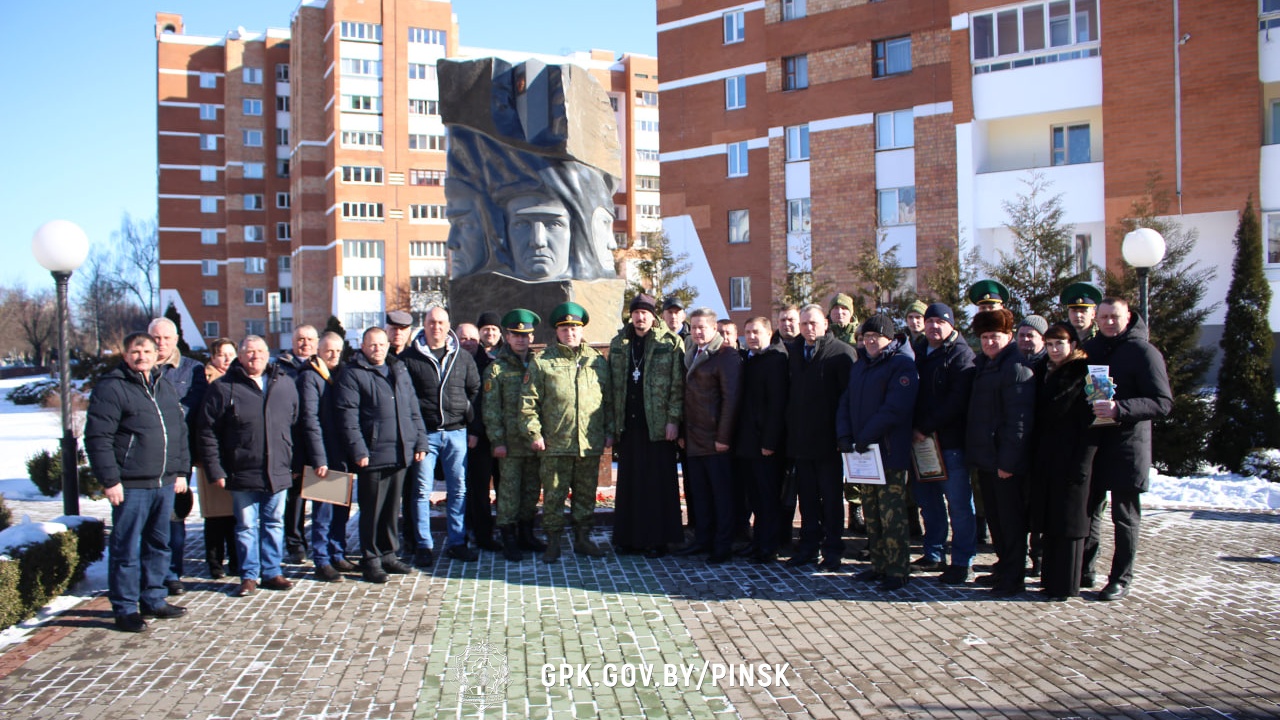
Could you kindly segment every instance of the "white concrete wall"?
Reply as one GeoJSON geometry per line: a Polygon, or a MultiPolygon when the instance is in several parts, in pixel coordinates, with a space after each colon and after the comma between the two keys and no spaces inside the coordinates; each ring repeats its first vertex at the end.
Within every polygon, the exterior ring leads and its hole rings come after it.
{"type": "MultiPolygon", "coordinates": [[[[1061,194],[1064,213],[1064,222],[1074,224],[1105,221],[1104,194],[1104,163],[1090,163],[1037,169],[1050,184],[1047,189],[1048,195],[1061,194]]],[[[1002,227],[1008,219],[1003,203],[1026,194],[1032,171],[1021,170],[996,173],[977,174],[974,179],[973,194],[973,229],[986,229],[1002,227]]]]}
{"type": "MultiPolygon", "coordinates": [[[[695,305],[708,307],[717,312],[719,317],[728,317],[727,304],[721,292],[706,256],[701,241],[689,215],[663,218],[663,229],[669,240],[672,254],[685,253],[691,270],[684,278],[690,286],[698,290],[695,305]]],[[[752,278],[753,286],[757,283],[767,283],[768,278],[752,278]]]]}
{"type": "Polygon", "coordinates": [[[807,198],[811,197],[810,170],[810,161],[798,161],[796,162],[785,163],[784,169],[785,175],[785,196],[787,200],[807,198]]]}
{"type": "Polygon", "coordinates": [[[1102,106],[1102,83],[1101,58],[1095,57],[980,74],[973,77],[974,118],[981,120],[987,120],[1065,110],[1102,106]]]}
{"type": "Polygon", "coordinates": [[[1259,31],[1259,74],[1261,82],[1280,82],[1280,28],[1274,28],[1268,31],[1259,31]]]}

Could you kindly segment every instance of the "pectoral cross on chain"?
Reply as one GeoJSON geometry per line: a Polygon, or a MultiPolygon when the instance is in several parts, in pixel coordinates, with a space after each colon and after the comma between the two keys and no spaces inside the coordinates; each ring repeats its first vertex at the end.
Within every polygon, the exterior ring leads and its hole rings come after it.
{"type": "Polygon", "coordinates": [[[632,374],[633,382],[639,383],[641,376],[641,372],[639,368],[634,368],[632,374]]]}

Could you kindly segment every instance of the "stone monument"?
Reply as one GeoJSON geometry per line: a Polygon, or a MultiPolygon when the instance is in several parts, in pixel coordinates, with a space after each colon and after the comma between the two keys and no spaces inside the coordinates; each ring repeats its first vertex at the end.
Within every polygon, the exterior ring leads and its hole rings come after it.
{"type": "MultiPolygon", "coordinates": [[[[617,277],[613,256],[614,191],[622,173],[616,121],[606,92],[587,71],[572,65],[549,65],[533,60],[514,65],[496,58],[465,61],[440,60],[438,68],[442,120],[448,128],[449,144],[445,189],[452,265],[450,307],[453,318],[467,322],[487,310],[503,312],[514,307],[526,307],[546,317],[557,304],[570,300],[585,306],[594,321],[585,328],[588,343],[608,343],[620,322],[625,281],[617,277]]],[[[549,326],[538,328],[536,342],[552,342],[555,329],[549,326]]]]}

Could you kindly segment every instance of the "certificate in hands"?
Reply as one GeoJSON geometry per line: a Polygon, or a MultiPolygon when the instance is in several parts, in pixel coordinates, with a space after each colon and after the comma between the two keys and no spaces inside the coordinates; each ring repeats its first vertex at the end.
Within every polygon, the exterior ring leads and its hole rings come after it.
{"type": "Polygon", "coordinates": [[[948,480],[948,476],[942,455],[942,451],[936,433],[932,433],[921,440],[912,444],[912,460],[919,482],[935,482],[948,480]]]}
{"type": "Polygon", "coordinates": [[[305,499],[350,507],[351,503],[354,474],[329,469],[323,478],[319,477],[313,467],[305,466],[303,470],[303,482],[300,496],[305,499]]]}
{"type": "Polygon", "coordinates": [[[201,516],[205,518],[226,517],[234,517],[233,501],[230,491],[226,489],[213,484],[209,479],[203,466],[199,464],[196,468],[196,492],[200,505],[201,516]]]}
{"type": "Polygon", "coordinates": [[[886,484],[886,479],[878,445],[873,443],[865,453],[848,452],[843,454],[844,480],[845,484],[886,484]]]}

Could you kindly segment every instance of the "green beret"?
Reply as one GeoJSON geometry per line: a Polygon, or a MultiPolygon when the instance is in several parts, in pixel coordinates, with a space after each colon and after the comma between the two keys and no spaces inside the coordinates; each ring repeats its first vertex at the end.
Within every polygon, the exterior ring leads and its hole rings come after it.
{"type": "Polygon", "coordinates": [[[992,303],[1004,305],[1008,303],[1010,296],[1008,289],[996,280],[986,279],[975,283],[968,289],[968,298],[974,304],[992,303]]]}
{"type": "Polygon", "coordinates": [[[838,293],[832,300],[828,311],[838,306],[846,308],[852,313],[854,309],[853,300],[848,294],[838,293]]]}
{"type": "Polygon", "coordinates": [[[1095,307],[1103,298],[1102,291],[1092,284],[1085,282],[1077,282],[1064,289],[1060,296],[1060,303],[1067,307],[1095,307]]]}
{"type": "Polygon", "coordinates": [[[510,332],[521,333],[532,333],[541,320],[537,314],[529,310],[521,308],[517,308],[510,311],[503,316],[501,323],[502,327],[510,332]]]}
{"type": "Polygon", "coordinates": [[[589,316],[586,310],[580,305],[574,302],[566,302],[557,306],[552,312],[551,317],[553,324],[557,327],[564,325],[573,325],[584,326],[589,323],[589,316]]]}

